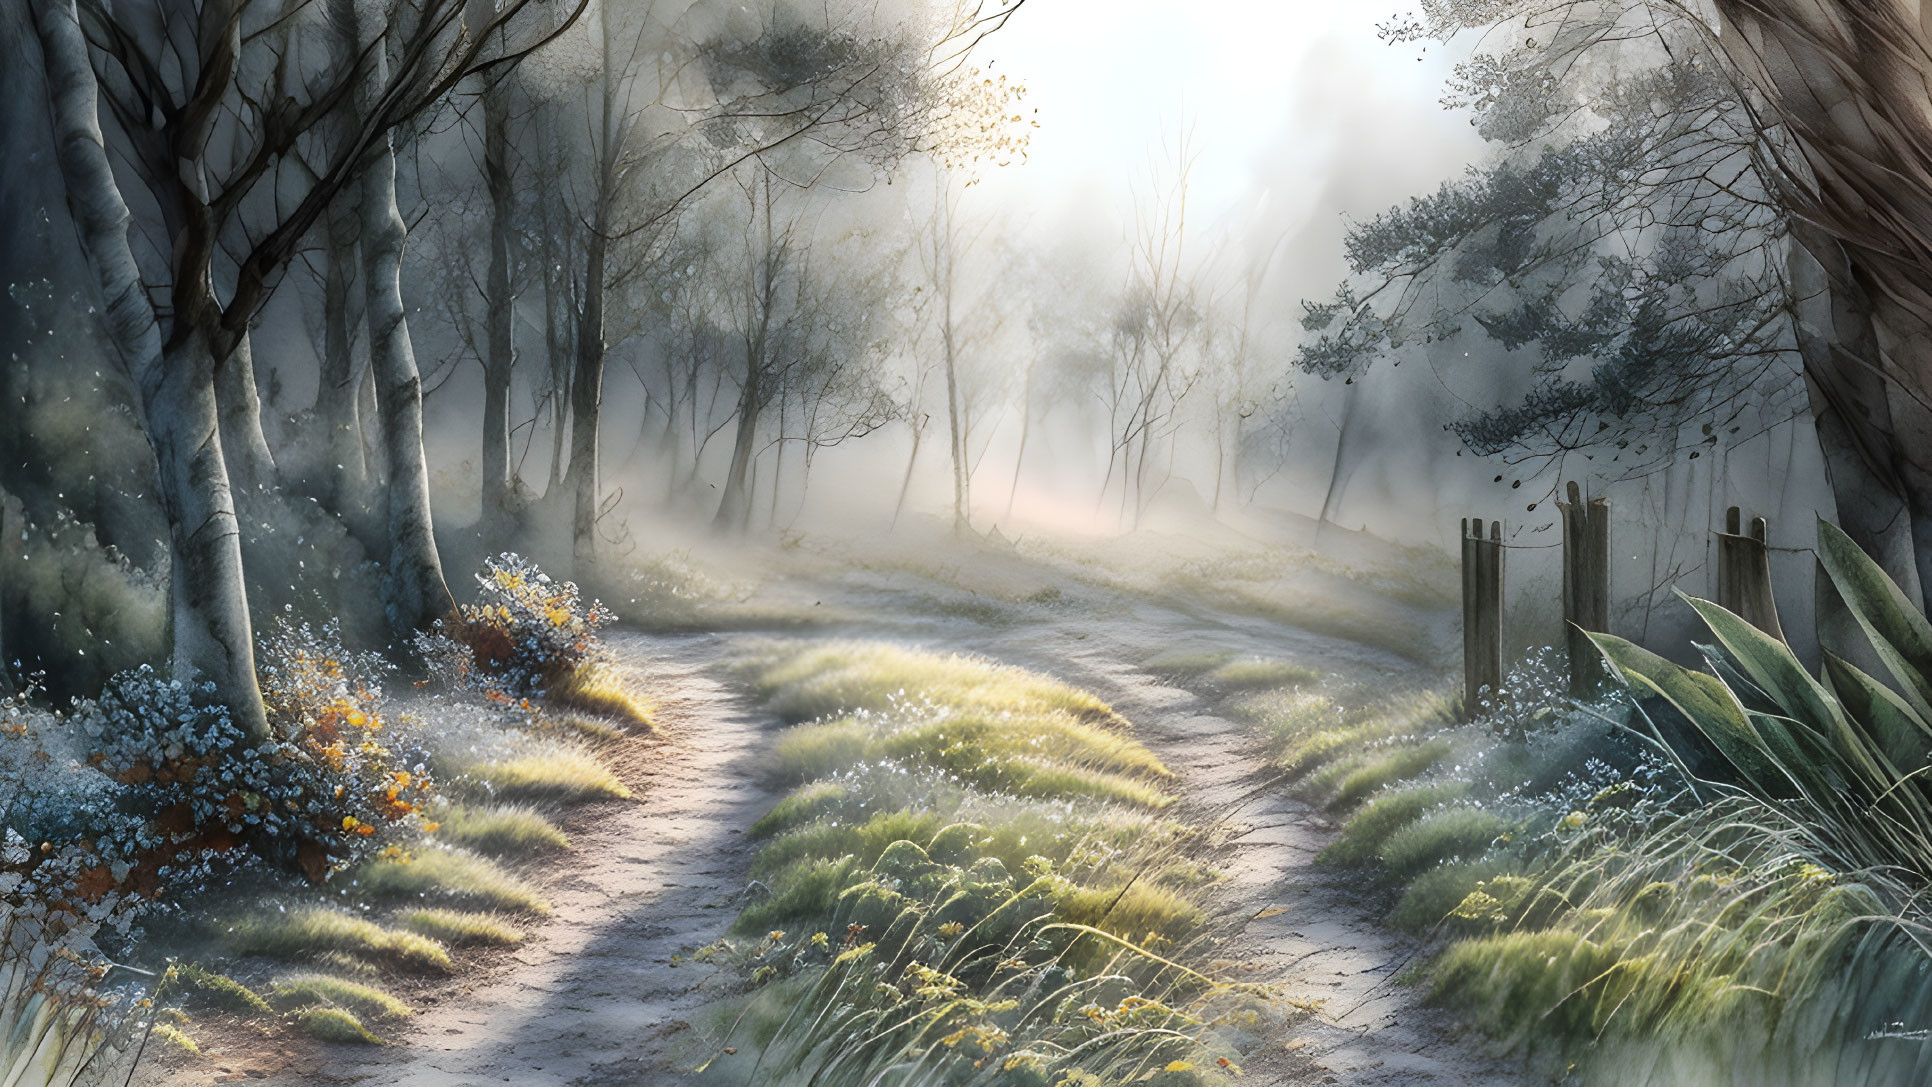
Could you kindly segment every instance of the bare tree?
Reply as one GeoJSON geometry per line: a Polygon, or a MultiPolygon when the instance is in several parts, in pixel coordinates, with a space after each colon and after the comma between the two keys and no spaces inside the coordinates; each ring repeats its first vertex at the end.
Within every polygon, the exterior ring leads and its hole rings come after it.
{"type": "Polygon", "coordinates": [[[238,0],[126,3],[80,8],[70,0],[37,0],[36,25],[48,61],[50,95],[73,212],[107,304],[112,337],[135,387],[143,425],[156,455],[160,496],[170,522],[175,671],[210,680],[243,729],[262,738],[267,726],[253,669],[252,636],[218,392],[253,383],[226,368],[250,366],[247,331],[290,259],[335,198],[379,161],[388,131],[437,102],[460,78],[509,62],[554,30],[553,18],[521,19],[530,0],[514,0],[491,9],[450,0],[429,0],[400,21],[387,12],[370,23],[392,34],[393,66],[379,45],[366,48],[348,67],[297,48],[321,16],[310,4],[238,0]],[[327,150],[318,147],[328,119],[355,107],[357,93],[377,79],[349,139],[327,150]],[[114,125],[129,181],[116,178],[100,123],[103,104],[114,125]],[[131,220],[145,229],[130,237],[131,220]]]}

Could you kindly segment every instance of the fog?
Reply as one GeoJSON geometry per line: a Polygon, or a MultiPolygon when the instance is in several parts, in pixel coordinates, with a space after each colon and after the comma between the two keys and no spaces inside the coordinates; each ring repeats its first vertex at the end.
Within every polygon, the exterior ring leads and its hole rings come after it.
{"type": "MultiPolygon", "coordinates": [[[[1770,518],[1780,572],[1802,582],[1810,522],[1834,508],[1817,440],[1799,403],[1751,400],[1710,448],[1689,415],[1661,424],[1640,465],[1590,443],[1476,449],[1457,422],[1509,407],[1548,372],[1537,353],[1470,330],[1390,344],[1360,370],[1310,366],[1303,308],[1364,277],[1347,262],[1352,230],[1521,152],[1480,132],[1477,111],[1444,101],[1463,64],[1521,28],[1435,40],[1386,40],[1375,12],[1322,3],[1196,5],[1183,20],[1161,5],[1064,3],[961,15],[918,5],[736,8],[703,4],[590,13],[485,87],[466,81],[396,125],[397,210],[408,232],[398,279],[421,387],[429,508],[452,586],[486,554],[513,549],[589,581],[599,561],[636,561],[716,534],[774,543],[801,534],[885,534],[915,523],[952,523],[962,538],[1091,537],[1174,530],[1319,549],[1329,525],[1450,553],[1464,517],[1503,520],[1526,617],[1512,636],[1525,649],[1554,637],[1555,497],[1570,480],[1613,503],[1618,622],[1672,639],[1684,616],[1658,614],[1672,588],[1709,592],[1711,535],[1729,504],[1770,518]]],[[[146,613],[133,657],[155,651],[166,567],[127,382],[54,366],[90,333],[73,309],[93,288],[46,167],[53,146],[38,112],[13,117],[29,171],[9,178],[14,293],[8,332],[33,435],[0,482],[21,506],[9,627],[53,630],[58,594],[26,572],[63,517],[93,528],[100,556],[71,562],[126,566],[146,613]],[[55,393],[113,432],[50,474],[41,449],[76,437],[50,405],[55,393]],[[113,459],[121,514],[72,503],[62,477],[98,482],[113,459]],[[61,312],[59,333],[26,318],[31,283],[61,312]]],[[[246,319],[260,421],[280,482],[243,501],[244,548],[325,546],[313,570],[271,590],[252,562],[256,606],[331,612],[344,576],[373,594],[384,551],[384,451],[359,267],[318,219],[246,319]]],[[[274,217],[257,194],[235,203],[212,274],[218,293],[274,217]]],[[[164,283],[167,217],[131,199],[136,255],[152,284],[164,283]]],[[[1802,630],[1810,594],[1789,594],[1802,630]]]]}

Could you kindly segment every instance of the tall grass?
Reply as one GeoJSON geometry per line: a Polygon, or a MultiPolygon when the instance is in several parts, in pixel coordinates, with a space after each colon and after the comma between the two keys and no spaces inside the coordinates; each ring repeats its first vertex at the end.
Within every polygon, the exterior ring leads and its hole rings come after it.
{"type": "Polygon", "coordinates": [[[747,680],[788,716],[823,718],[785,731],[775,746],[776,763],[795,788],[753,830],[765,842],[752,871],[769,893],[742,911],[729,949],[747,972],[754,992],[732,1008],[707,1071],[727,1084],[838,1083],[1054,1085],[1138,1081],[1196,1084],[1198,1067],[1225,1077],[1239,1054],[1215,1029],[1219,1016],[1251,1013],[1246,996],[1192,967],[1206,918],[1195,896],[1201,873],[1186,855],[1195,833],[1158,817],[1168,772],[1099,699],[1043,677],[973,658],[854,643],[767,654],[746,667],[747,680]]]}

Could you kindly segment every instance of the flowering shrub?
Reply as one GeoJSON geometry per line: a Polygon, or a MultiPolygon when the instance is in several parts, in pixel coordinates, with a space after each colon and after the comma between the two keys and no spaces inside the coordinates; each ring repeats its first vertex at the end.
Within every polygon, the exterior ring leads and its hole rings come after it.
{"type": "Polygon", "coordinates": [[[23,846],[0,870],[32,876],[47,890],[92,903],[128,896],[141,901],[204,885],[218,872],[255,857],[318,879],[409,832],[435,828],[419,815],[433,784],[420,765],[409,765],[385,742],[377,659],[343,652],[333,629],[281,626],[262,641],[261,684],[273,735],[254,744],[213,698],[213,688],[168,680],[146,667],[114,676],[97,700],[77,703],[66,714],[27,710],[24,699],[5,707],[5,732],[16,741],[4,765],[16,780],[6,831],[23,846]],[[51,736],[79,742],[80,749],[61,759],[43,749],[51,736]]]}
{"type": "Polygon", "coordinates": [[[494,701],[517,704],[568,679],[591,662],[599,646],[596,631],[616,618],[601,602],[585,601],[575,583],[554,580],[522,556],[508,553],[486,562],[486,571],[476,577],[482,596],[480,604],[460,606],[456,627],[418,639],[418,648],[434,667],[461,685],[479,688],[494,701]]]}

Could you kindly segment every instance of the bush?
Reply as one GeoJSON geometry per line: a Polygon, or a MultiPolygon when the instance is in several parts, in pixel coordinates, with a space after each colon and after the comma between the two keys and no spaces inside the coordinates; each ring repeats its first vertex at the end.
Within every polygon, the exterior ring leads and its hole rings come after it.
{"type": "Polygon", "coordinates": [[[555,581],[523,557],[508,552],[487,561],[485,573],[475,576],[482,600],[476,605],[461,605],[455,623],[437,633],[419,636],[418,649],[454,682],[479,688],[495,702],[519,705],[567,680],[592,661],[598,649],[597,631],[616,617],[598,601],[585,602],[575,583],[555,581]]]}

